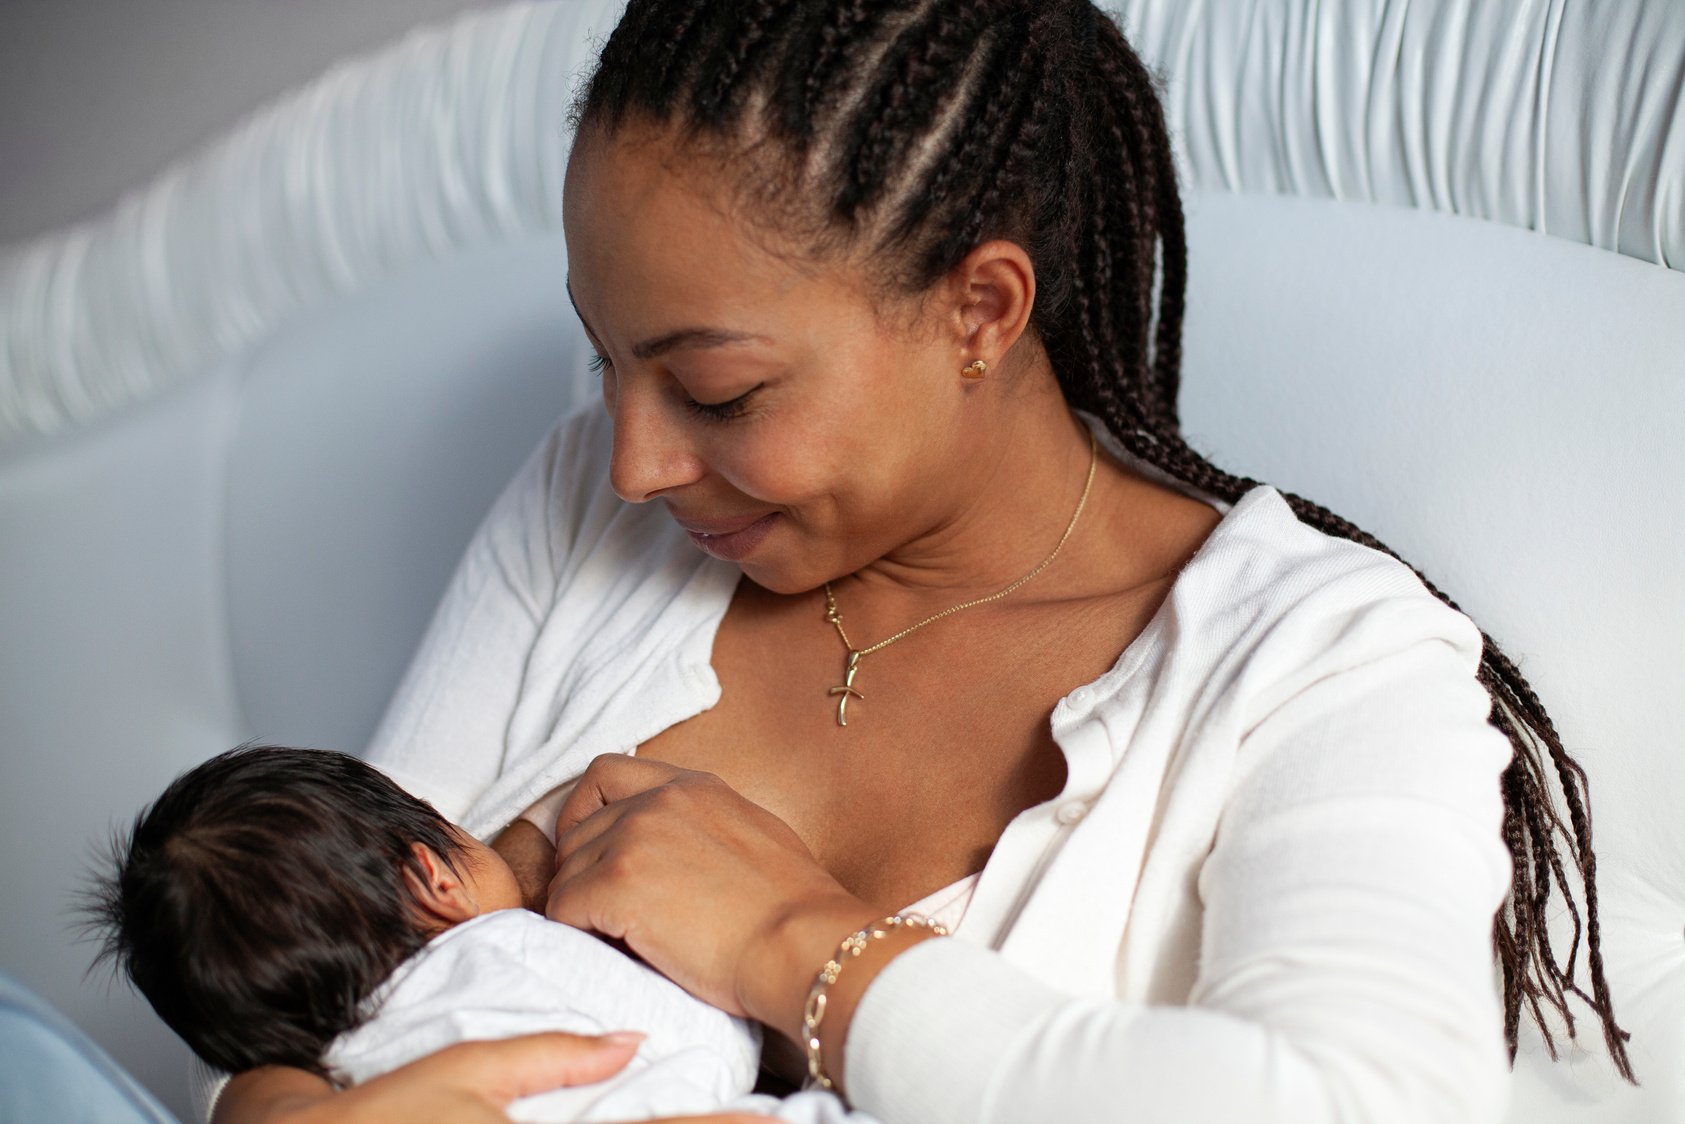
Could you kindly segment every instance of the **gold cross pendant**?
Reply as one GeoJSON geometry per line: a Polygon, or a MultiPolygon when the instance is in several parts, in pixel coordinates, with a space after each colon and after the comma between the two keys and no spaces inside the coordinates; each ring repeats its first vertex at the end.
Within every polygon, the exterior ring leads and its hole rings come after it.
{"type": "Polygon", "coordinates": [[[839,726],[846,727],[846,707],[850,697],[864,699],[864,695],[852,686],[858,670],[858,666],[861,655],[859,651],[849,650],[844,683],[829,689],[829,695],[840,695],[837,719],[839,726]]]}

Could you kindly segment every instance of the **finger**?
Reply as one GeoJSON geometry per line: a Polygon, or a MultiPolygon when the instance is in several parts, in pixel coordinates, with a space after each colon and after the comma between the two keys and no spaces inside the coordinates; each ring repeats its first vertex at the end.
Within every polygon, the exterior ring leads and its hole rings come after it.
{"type": "MultiPolygon", "coordinates": [[[[597,823],[594,817],[575,830],[585,832],[570,839],[570,848],[565,852],[559,850],[555,869],[550,880],[551,890],[577,876],[598,863],[607,855],[614,842],[608,835],[607,826],[597,831],[597,823]]],[[[604,809],[604,816],[613,809],[604,809]]]]}
{"type": "Polygon", "coordinates": [[[658,786],[684,771],[673,765],[651,759],[633,757],[622,753],[606,753],[595,758],[582,773],[558,813],[556,831],[558,837],[606,805],[658,786]]]}
{"type": "Polygon", "coordinates": [[[625,905],[621,882],[615,871],[599,861],[581,861],[577,870],[560,873],[551,881],[544,915],[549,919],[604,936],[619,938],[627,936],[622,909],[625,905]]]}
{"type": "Polygon", "coordinates": [[[561,1032],[548,1032],[498,1040],[469,1042],[450,1047],[422,1061],[437,1060],[437,1064],[454,1070],[451,1083],[502,1107],[514,1100],[564,1086],[583,1085],[606,1079],[624,1068],[636,1052],[643,1035],[593,1037],[561,1032]]]}
{"type": "Polygon", "coordinates": [[[557,831],[554,870],[559,872],[571,857],[596,843],[636,805],[638,797],[629,797],[599,807],[584,819],[563,831],[557,831]]]}

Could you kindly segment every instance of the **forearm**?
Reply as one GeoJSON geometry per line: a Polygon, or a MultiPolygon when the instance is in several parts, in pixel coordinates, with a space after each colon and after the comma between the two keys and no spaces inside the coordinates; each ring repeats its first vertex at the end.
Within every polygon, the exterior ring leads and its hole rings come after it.
{"type": "Polygon", "coordinates": [[[1066,995],[989,950],[952,938],[917,947],[888,966],[858,1006],[846,1051],[853,1066],[847,1095],[852,1105],[890,1124],[993,1124],[1032,1119],[1090,1122],[1117,1120],[1124,1106],[1139,1120],[1245,1120],[1261,1124],[1384,1124],[1427,1120],[1490,1124],[1502,1119],[1508,1078],[1500,1041],[1485,1030],[1496,1014],[1489,1000],[1448,1000],[1434,981],[1420,988],[1420,1007],[1441,1009],[1418,1024],[1409,1005],[1390,1003],[1378,1010],[1362,987],[1352,987],[1348,1003],[1329,998],[1324,1012],[1307,1019],[1284,1001],[1275,1017],[1201,1007],[1066,995]]]}
{"type": "Polygon", "coordinates": [[[325,1080],[303,1070],[274,1066],[247,1071],[233,1076],[222,1090],[211,1116],[211,1124],[264,1124],[298,1118],[299,1114],[331,1097],[334,1091],[325,1080]]]}

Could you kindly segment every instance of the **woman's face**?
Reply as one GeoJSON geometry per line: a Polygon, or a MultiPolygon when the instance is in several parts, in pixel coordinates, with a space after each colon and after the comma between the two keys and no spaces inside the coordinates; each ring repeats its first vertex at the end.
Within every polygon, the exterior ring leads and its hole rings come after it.
{"type": "Polygon", "coordinates": [[[651,133],[627,130],[609,141],[593,130],[582,134],[569,165],[564,199],[571,297],[602,363],[602,393],[614,425],[612,485],[629,502],[661,501],[701,549],[737,563],[757,583],[781,594],[806,591],[940,530],[967,486],[966,464],[984,448],[978,426],[961,424],[971,390],[959,374],[967,362],[965,313],[940,284],[923,303],[873,304],[865,269],[772,252],[764,236],[731,214],[729,195],[701,161],[677,159],[673,149],[651,133]]]}

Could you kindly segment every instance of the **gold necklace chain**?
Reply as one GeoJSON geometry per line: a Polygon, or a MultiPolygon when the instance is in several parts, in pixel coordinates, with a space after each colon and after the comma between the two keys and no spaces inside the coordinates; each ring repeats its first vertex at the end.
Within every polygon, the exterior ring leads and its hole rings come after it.
{"type": "Polygon", "coordinates": [[[967,609],[1004,598],[1040,574],[1055,560],[1072,533],[1083,511],[1091,489],[1097,466],[1097,440],[1090,430],[1091,457],[1084,486],[1072,517],[1052,552],[1029,572],[998,592],[955,605],[930,616],[864,649],[855,649],[845,630],[830,581],[823,583],[827,605],[826,618],[835,628],[847,651],[843,684],[830,688],[828,694],[840,697],[838,705],[838,725],[846,727],[846,708],[850,697],[864,699],[864,695],[853,686],[860,662],[866,656],[881,650],[929,624],[967,609]]]}

